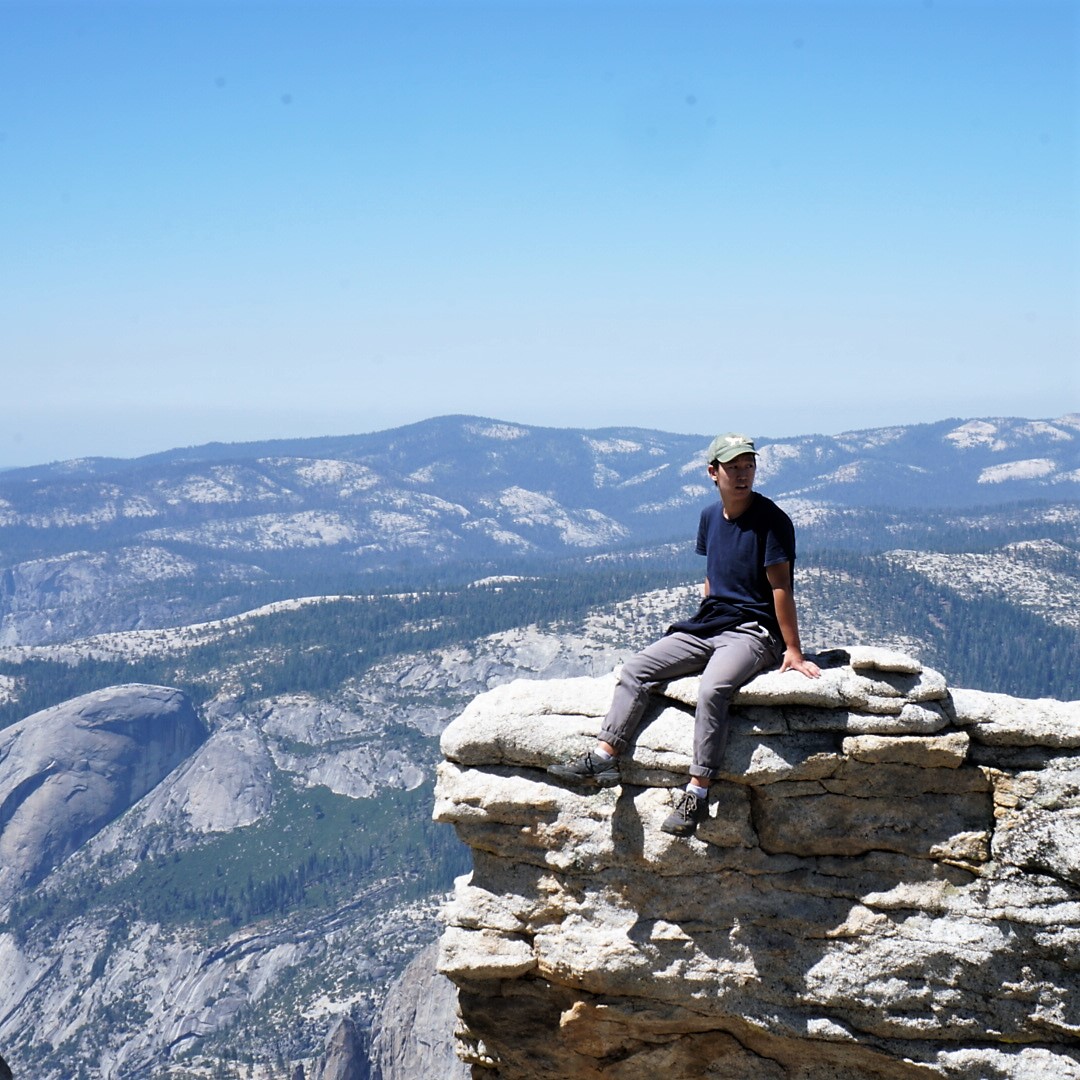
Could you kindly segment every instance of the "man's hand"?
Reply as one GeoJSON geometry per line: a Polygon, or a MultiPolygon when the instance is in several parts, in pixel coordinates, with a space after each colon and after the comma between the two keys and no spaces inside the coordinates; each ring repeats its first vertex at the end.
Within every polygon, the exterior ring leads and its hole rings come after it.
{"type": "Polygon", "coordinates": [[[789,648],[785,650],[780,670],[781,673],[790,670],[800,671],[804,676],[811,678],[819,678],[820,670],[815,663],[806,659],[801,652],[789,648]]]}

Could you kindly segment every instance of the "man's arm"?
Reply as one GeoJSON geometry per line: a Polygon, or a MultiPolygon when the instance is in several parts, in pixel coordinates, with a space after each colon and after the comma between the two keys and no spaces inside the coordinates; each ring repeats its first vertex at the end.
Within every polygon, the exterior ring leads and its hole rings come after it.
{"type": "Polygon", "coordinates": [[[813,679],[821,675],[818,666],[804,658],[801,645],[791,577],[791,564],[787,561],[766,566],[766,574],[770,585],[777,618],[785,646],[785,651],[780,671],[796,670],[813,679]]]}

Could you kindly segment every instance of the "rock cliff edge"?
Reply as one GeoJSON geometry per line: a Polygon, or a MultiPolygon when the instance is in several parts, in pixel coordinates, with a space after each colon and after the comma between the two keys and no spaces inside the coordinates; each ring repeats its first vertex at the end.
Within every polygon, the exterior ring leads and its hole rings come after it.
{"type": "Polygon", "coordinates": [[[439,965],[459,989],[459,1052],[479,1077],[633,1080],[655,1074],[669,1080],[883,1080],[942,1077],[966,1080],[1072,1080],[1080,1074],[1080,702],[1032,701],[949,687],[941,675],[900,654],[865,647],[824,653],[820,681],[771,671],[750,682],[737,697],[725,776],[714,787],[709,819],[691,841],[660,832],[673,787],[686,782],[697,680],[672,682],[647,715],[618,787],[587,796],[550,780],[542,767],[588,748],[609,702],[614,678],[512,683],[478,697],[444,732],[435,813],[472,847],[474,868],[447,907],[439,965]]]}

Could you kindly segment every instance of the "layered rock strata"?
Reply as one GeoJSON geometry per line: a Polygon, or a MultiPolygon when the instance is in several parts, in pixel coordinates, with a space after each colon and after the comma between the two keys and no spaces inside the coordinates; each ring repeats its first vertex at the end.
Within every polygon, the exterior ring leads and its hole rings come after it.
{"type": "Polygon", "coordinates": [[[658,698],[622,767],[623,785],[588,795],[552,781],[543,766],[588,748],[610,699],[614,678],[512,683],[478,697],[443,734],[435,817],[451,824],[472,848],[474,867],[446,909],[439,968],[459,987],[459,1051],[478,1077],[523,1080],[630,1080],[641,1077],[788,1080],[956,1078],[960,1080],[1072,1080],[1080,1071],[1080,702],[1034,701],[947,687],[943,676],[898,653],[854,647],[822,655],[822,679],[770,672],[753,679],[737,696],[725,776],[714,786],[708,819],[693,840],[676,839],[659,831],[674,788],[686,782],[697,680],[673,681],[658,698]]]}

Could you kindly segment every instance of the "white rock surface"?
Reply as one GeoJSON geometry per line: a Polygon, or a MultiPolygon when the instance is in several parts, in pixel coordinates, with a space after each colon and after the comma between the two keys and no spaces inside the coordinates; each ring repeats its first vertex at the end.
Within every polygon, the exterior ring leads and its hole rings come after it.
{"type": "Polygon", "coordinates": [[[216,731],[178,771],[171,783],[155,790],[139,809],[148,824],[172,821],[177,811],[185,817],[190,828],[200,833],[225,832],[252,824],[269,811],[272,801],[270,756],[264,744],[250,728],[216,731]]]}

